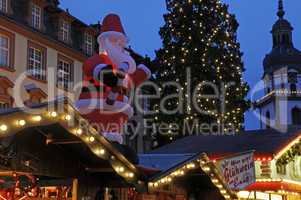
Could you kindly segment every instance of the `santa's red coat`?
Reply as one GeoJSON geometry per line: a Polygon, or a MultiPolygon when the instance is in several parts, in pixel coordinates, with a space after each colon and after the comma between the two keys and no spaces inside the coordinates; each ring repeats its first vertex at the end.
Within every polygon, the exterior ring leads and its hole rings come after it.
{"type": "MultiPolygon", "coordinates": [[[[83,88],[76,105],[77,107],[84,117],[102,133],[106,136],[111,134],[121,134],[124,125],[133,114],[133,110],[132,106],[130,102],[128,102],[128,97],[122,94],[118,96],[116,101],[114,105],[110,106],[105,103],[105,99],[106,99],[109,93],[112,88],[99,81],[94,77],[94,73],[97,66],[101,65],[106,66],[110,66],[115,73],[116,67],[111,61],[107,55],[102,54],[100,55],[95,55],[86,60],[83,66],[84,79],[83,82],[83,88]]],[[[128,83],[124,85],[128,91],[138,86],[145,81],[150,77],[150,72],[148,68],[143,65],[139,65],[134,73],[126,75],[125,81],[128,83]]],[[[120,135],[119,135],[118,142],[120,142],[120,135]]]]}

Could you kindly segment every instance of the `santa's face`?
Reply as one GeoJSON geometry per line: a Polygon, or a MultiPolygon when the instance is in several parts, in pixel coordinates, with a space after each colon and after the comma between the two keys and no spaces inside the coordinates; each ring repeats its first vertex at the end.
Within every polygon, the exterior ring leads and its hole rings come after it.
{"type": "Polygon", "coordinates": [[[100,46],[101,50],[105,52],[111,60],[117,67],[123,65],[121,64],[125,63],[129,65],[129,67],[128,73],[133,73],[136,69],[136,63],[132,57],[130,56],[129,52],[125,50],[127,44],[126,39],[115,36],[109,36],[107,37],[101,38],[99,42],[100,42],[100,46]]]}

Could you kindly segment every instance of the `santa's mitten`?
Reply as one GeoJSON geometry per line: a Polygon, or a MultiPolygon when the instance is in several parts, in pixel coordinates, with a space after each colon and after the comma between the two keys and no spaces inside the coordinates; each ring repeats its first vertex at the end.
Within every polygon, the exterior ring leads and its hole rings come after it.
{"type": "Polygon", "coordinates": [[[93,72],[93,78],[97,81],[101,82],[105,85],[110,87],[114,87],[117,86],[118,82],[118,78],[116,74],[114,73],[112,65],[100,64],[96,66],[93,72]]]}
{"type": "Polygon", "coordinates": [[[118,92],[114,91],[110,91],[108,96],[106,100],[106,104],[111,105],[111,106],[114,105],[115,102],[117,98],[118,94],[118,92]]]}

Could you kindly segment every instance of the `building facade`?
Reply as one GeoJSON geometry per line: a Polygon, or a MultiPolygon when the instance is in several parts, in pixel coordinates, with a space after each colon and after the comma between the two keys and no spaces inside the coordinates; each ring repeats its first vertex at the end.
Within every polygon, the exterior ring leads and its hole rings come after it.
{"type": "Polygon", "coordinates": [[[300,93],[301,85],[301,52],[294,47],[293,38],[293,28],[289,21],[284,18],[285,14],[282,0],[279,3],[279,9],[277,14],[279,18],[273,26],[271,33],[273,37],[273,47],[271,52],[267,54],[263,62],[264,68],[263,80],[264,84],[264,90],[265,96],[260,99],[256,102],[256,105],[259,109],[261,120],[261,128],[265,129],[270,127],[277,128],[282,128],[291,125],[301,125],[301,97],[300,93]]]}
{"type": "Polygon", "coordinates": [[[0,3],[0,94],[0,109],[2,110],[17,106],[20,107],[24,104],[28,106],[39,103],[51,100],[60,96],[66,96],[73,100],[77,99],[77,95],[82,79],[82,64],[87,57],[95,53],[96,48],[96,38],[99,26],[89,26],[85,24],[71,15],[68,10],[64,11],[58,7],[59,3],[57,0],[1,0],[0,3]]]}

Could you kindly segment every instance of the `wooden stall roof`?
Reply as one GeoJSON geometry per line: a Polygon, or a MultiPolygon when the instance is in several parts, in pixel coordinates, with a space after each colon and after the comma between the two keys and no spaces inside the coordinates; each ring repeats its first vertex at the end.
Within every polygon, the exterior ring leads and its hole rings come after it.
{"type": "MultiPolygon", "coordinates": [[[[122,177],[126,182],[135,186],[143,188],[145,179],[134,164],[133,164],[116,147],[101,135],[83,118],[66,98],[64,98],[51,102],[38,105],[31,108],[13,108],[0,113],[0,142],[6,142],[12,138],[21,141],[26,141],[27,144],[37,145],[36,139],[43,136],[45,140],[46,145],[53,145],[60,146],[69,152],[73,152],[73,154],[68,153],[68,156],[79,157],[85,165],[85,170],[91,173],[96,173],[103,172],[103,168],[112,170],[117,177],[122,177]]],[[[47,176],[51,175],[51,173],[43,175],[47,176]]],[[[43,174],[38,174],[42,176],[43,174]]]]}

